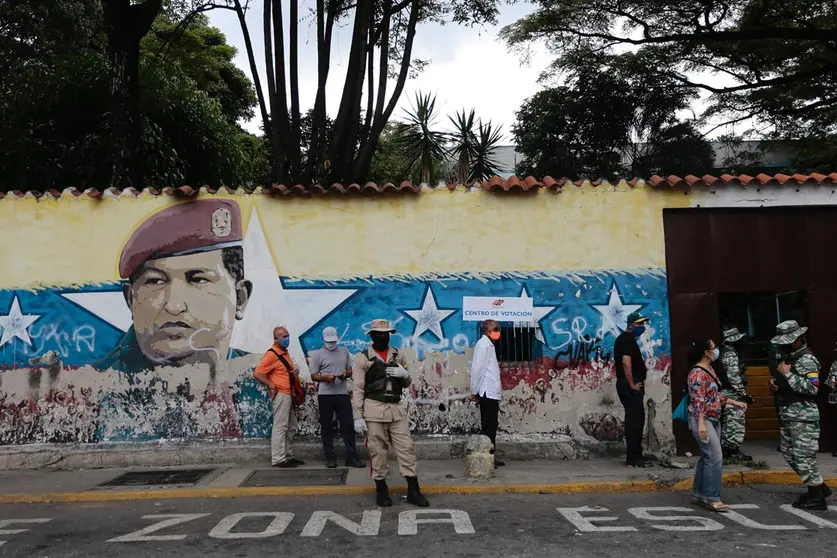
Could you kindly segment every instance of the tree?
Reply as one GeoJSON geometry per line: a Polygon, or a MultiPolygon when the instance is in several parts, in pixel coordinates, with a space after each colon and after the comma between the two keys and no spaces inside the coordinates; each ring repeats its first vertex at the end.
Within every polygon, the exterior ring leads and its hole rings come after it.
{"type": "MultiPolygon", "coordinates": [[[[0,166],[0,189],[42,190],[72,186],[101,188],[111,184],[113,159],[110,107],[109,65],[99,0],[73,0],[69,2],[22,2],[0,5],[0,28],[16,30],[11,40],[9,34],[0,39],[0,48],[19,53],[0,77],[0,166]]],[[[155,186],[204,185],[250,186],[268,178],[263,164],[268,154],[261,140],[243,132],[234,119],[252,108],[255,95],[249,82],[241,83],[222,62],[226,60],[231,67],[234,52],[205,19],[196,18],[181,30],[187,41],[161,58],[159,37],[171,31],[171,21],[161,17],[141,43],[140,58],[143,80],[140,96],[142,165],[135,180],[155,186]],[[193,37],[206,37],[209,44],[190,43],[193,37]],[[230,83],[230,90],[224,90],[222,83],[230,83]],[[213,76],[226,76],[226,82],[213,76]]]]}
{"type": "Polygon", "coordinates": [[[407,122],[399,126],[397,130],[397,144],[403,150],[408,166],[407,171],[411,174],[418,173],[420,183],[429,183],[436,174],[440,164],[445,158],[447,153],[445,146],[447,139],[446,134],[435,129],[436,121],[435,95],[417,93],[411,111],[407,112],[407,122]]]}
{"type": "Polygon", "coordinates": [[[485,124],[480,121],[478,125],[477,139],[474,150],[474,155],[472,163],[469,170],[469,176],[468,178],[470,182],[487,180],[494,175],[499,167],[499,163],[495,159],[497,149],[502,139],[502,127],[494,127],[491,121],[485,124]]]}
{"type": "Polygon", "coordinates": [[[456,113],[453,117],[449,116],[449,120],[453,126],[453,131],[448,135],[453,144],[450,150],[450,155],[455,158],[454,178],[457,183],[464,184],[469,181],[472,162],[476,156],[477,141],[474,129],[476,122],[475,110],[471,109],[467,114],[464,109],[456,113]]]}
{"type": "Polygon", "coordinates": [[[783,2],[759,0],[589,0],[574,2],[560,0],[536,0],[538,10],[502,30],[502,36],[511,46],[522,46],[542,39],[561,59],[579,52],[611,52],[637,47],[647,58],[656,78],[674,80],[681,85],[700,88],[711,93],[713,104],[710,114],[720,115],[733,122],[756,118],[779,129],[791,122],[799,122],[803,128],[820,127],[835,133],[837,92],[831,85],[837,78],[837,58],[834,54],[837,43],[837,4],[826,0],[790,0],[783,2]],[[725,86],[708,84],[700,74],[718,74],[732,83],[725,86]]]}
{"type": "Polygon", "coordinates": [[[104,25],[107,38],[107,49],[110,66],[111,88],[111,128],[113,148],[113,169],[111,185],[118,188],[133,186],[136,182],[140,169],[142,146],[142,122],[140,108],[140,89],[139,78],[140,56],[140,43],[163,8],[163,0],[101,0],[104,25]]]}
{"type": "Polygon", "coordinates": [[[624,173],[644,174],[653,169],[690,167],[690,172],[707,171],[712,167],[711,147],[697,132],[695,122],[682,123],[677,117],[677,113],[687,108],[695,93],[669,80],[659,80],[654,87],[647,87],[651,67],[643,53],[617,55],[587,52],[577,52],[558,61],[553,68],[567,77],[565,83],[537,93],[525,102],[517,114],[517,121],[512,130],[519,149],[525,157],[518,172],[526,174],[613,179],[624,173]],[[679,157],[669,166],[661,157],[676,151],[679,157]],[[702,147],[680,152],[676,147],[690,145],[702,147]]]}
{"type": "Polygon", "coordinates": [[[243,32],[251,73],[254,77],[263,122],[269,123],[268,135],[274,155],[273,176],[275,180],[311,184],[317,168],[329,169],[328,182],[361,182],[368,174],[379,138],[397,105],[408,77],[420,70],[427,62],[411,57],[418,24],[425,22],[453,22],[461,24],[494,23],[497,15],[498,0],[315,0],[313,11],[318,58],[317,73],[317,91],[313,104],[311,153],[325,153],[325,157],[310,158],[303,167],[300,138],[301,130],[301,102],[299,94],[299,0],[289,0],[287,12],[288,36],[285,36],[285,11],[282,0],[263,0],[263,19],[266,87],[263,92],[258,75],[259,66],[251,40],[247,15],[251,0],[193,0],[193,12],[227,7],[236,13],[243,32]],[[347,70],[338,110],[330,133],[326,133],[326,86],[330,75],[334,27],[343,20],[352,21],[352,33],[347,60],[347,70]],[[389,79],[395,79],[394,87],[389,92],[389,79]]]}

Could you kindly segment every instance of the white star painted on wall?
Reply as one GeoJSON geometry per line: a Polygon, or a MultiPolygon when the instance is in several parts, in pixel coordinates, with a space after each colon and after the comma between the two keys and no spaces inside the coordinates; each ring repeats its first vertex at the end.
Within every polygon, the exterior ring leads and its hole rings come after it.
{"type": "MultiPolygon", "coordinates": [[[[244,313],[243,319],[235,323],[230,347],[251,353],[262,354],[273,344],[272,330],[276,326],[282,325],[288,328],[291,340],[289,350],[294,363],[305,377],[309,372],[300,338],[353,295],[358,289],[285,289],[281,280],[258,215],[254,208],[244,241],[244,257],[245,277],[253,283],[253,292],[244,313]]],[[[68,293],[63,296],[122,331],[127,331],[132,323],[131,313],[120,290],[96,292],[68,293]]]]}
{"type": "Polygon", "coordinates": [[[231,343],[231,347],[253,353],[264,353],[273,343],[272,331],[275,326],[283,325],[288,328],[290,336],[289,350],[294,363],[306,378],[309,372],[300,338],[354,294],[358,289],[286,289],[280,277],[257,212],[254,207],[244,242],[245,277],[253,282],[253,292],[241,321],[237,322],[234,328],[231,343]]]}
{"type": "Polygon", "coordinates": [[[631,313],[641,309],[642,305],[623,304],[617,286],[613,282],[610,292],[608,304],[604,305],[592,305],[602,316],[602,324],[601,331],[603,336],[608,333],[618,336],[625,328],[627,324],[627,318],[631,313]]]}
{"type": "Polygon", "coordinates": [[[27,329],[42,316],[38,315],[24,315],[21,311],[17,296],[15,296],[8,314],[4,316],[0,316],[0,328],[2,328],[2,338],[0,338],[0,347],[4,346],[13,339],[17,338],[21,340],[29,346],[33,345],[27,329]]]}
{"type": "Polygon", "coordinates": [[[434,335],[441,341],[444,337],[442,326],[442,322],[458,310],[452,309],[442,309],[438,308],[432,289],[428,286],[425,292],[424,300],[420,309],[410,310],[403,310],[403,312],[416,322],[416,327],[413,336],[416,338],[426,331],[430,331],[434,335]]]}
{"type": "MultiPolygon", "coordinates": [[[[540,326],[540,322],[557,308],[556,306],[533,306],[533,321],[516,322],[516,325],[527,325],[534,326],[536,330],[535,334],[538,341],[545,344],[545,339],[542,330],[540,326]]],[[[526,286],[524,285],[520,294],[519,297],[525,299],[533,298],[528,293],[526,286]]]]}

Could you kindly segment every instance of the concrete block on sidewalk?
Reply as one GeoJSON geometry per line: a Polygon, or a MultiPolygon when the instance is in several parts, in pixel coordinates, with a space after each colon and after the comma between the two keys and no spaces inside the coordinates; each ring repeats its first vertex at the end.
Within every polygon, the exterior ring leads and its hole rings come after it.
{"type": "Polygon", "coordinates": [[[466,477],[472,479],[489,479],[494,477],[494,460],[493,447],[489,438],[484,435],[476,435],[471,438],[466,447],[466,477]]]}

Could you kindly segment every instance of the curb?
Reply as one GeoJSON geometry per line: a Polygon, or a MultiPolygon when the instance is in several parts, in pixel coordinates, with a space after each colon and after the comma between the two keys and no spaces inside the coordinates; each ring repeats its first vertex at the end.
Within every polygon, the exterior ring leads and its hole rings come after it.
{"type": "MultiPolygon", "coordinates": [[[[300,486],[296,487],[251,487],[176,489],[121,491],[89,491],[81,492],[0,494],[0,504],[51,503],[70,503],[210,498],[232,498],[274,496],[298,497],[303,496],[344,496],[374,494],[374,486],[300,486]]],[[[428,485],[422,487],[422,492],[429,495],[451,494],[466,495],[517,494],[570,494],[593,493],[668,492],[685,491],[691,489],[692,479],[686,479],[671,484],[657,481],[606,481],[548,484],[492,484],[428,485]]],[[[787,485],[800,485],[799,477],[791,470],[769,470],[754,472],[728,472],[723,475],[723,486],[738,486],[756,484],[787,485]]],[[[405,492],[405,487],[391,487],[391,491],[397,494],[405,492]]],[[[837,477],[827,477],[825,481],[837,485],[837,477]]]]}

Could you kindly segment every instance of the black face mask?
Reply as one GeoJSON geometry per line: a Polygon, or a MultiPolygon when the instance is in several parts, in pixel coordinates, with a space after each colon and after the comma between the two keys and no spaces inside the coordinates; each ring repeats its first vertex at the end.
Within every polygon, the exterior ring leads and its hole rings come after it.
{"type": "Polygon", "coordinates": [[[372,345],[375,350],[380,351],[386,350],[388,348],[390,339],[390,334],[387,332],[371,332],[370,335],[372,341],[372,345]]]}

